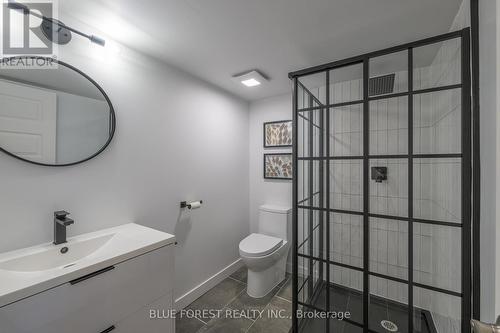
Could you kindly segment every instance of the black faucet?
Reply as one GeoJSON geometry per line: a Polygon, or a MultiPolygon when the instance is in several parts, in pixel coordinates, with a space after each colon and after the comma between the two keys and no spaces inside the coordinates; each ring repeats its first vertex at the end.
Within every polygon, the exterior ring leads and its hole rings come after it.
{"type": "Polygon", "coordinates": [[[74,220],[66,217],[71,213],[69,213],[65,211],[55,211],[54,214],[54,244],[57,245],[67,242],[66,237],[66,227],[74,223],[74,220]]]}

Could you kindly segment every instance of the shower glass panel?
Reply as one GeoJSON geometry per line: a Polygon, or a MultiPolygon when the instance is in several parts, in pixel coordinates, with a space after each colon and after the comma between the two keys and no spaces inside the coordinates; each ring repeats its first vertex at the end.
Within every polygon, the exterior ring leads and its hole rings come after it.
{"type": "Polygon", "coordinates": [[[330,104],[340,104],[347,103],[348,106],[350,102],[355,102],[362,103],[364,94],[363,89],[363,67],[362,63],[341,67],[331,71],[329,75],[329,94],[330,104]]]}
{"type": "Polygon", "coordinates": [[[460,275],[462,266],[460,258],[461,240],[461,235],[460,228],[416,223],[414,225],[414,281],[418,283],[427,285],[442,289],[448,290],[459,294],[462,289],[460,275]]]}
{"type": "Polygon", "coordinates": [[[331,225],[330,232],[330,259],[333,261],[338,263],[355,267],[362,269],[363,267],[363,220],[362,216],[350,214],[330,213],[330,221],[331,225]]]}
{"type": "Polygon", "coordinates": [[[414,324],[414,332],[418,333],[433,332],[445,333],[464,332],[469,332],[471,327],[467,326],[463,331],[461,326],[462,320],[462,311],[463,303],[462,298],[448,293],[444,293],[426,288],[415,287],[413,290],[413,304],[414,309],[424,309],[427,318],[432,318],[432,321],[421,322],[415,321],[414,324]]]}
{"type": "Polygon", "coordinates": [[[386,180],[378,182],[370,179],[370,185],[369,212],[374,216],[384,216],[408,218],[408,159],[392,158],[390,159],[370,159],[370,177],[374,174],[373,168],[377,168],[381,167],[386,168],[387,172],[386,180]]]}
{"type": "Polygon", "coordinates": [[[370,101],[370,155],[408,155],[408,96],[403,96],[399,97],[378,99],[370,101]]]}
{"type": "Polygon", "coordinates": [[[408,92],[408,75],[409,71],[408,62],[408,50],[398,52],[385,54],[377,57],[373,57],[369,59],[369,97],[379,97],[396,93],[403,93],[408,92]]]}
{"type": "Polygon", "coordinates": [[[461,184],[462,164],[461,159],[457,158],[416,158],[413,163],[414,187],[413,191],[414,203],[414,216],[419,219],[440,221],[452,226],[457,224],[459,228],[462,221],[462,203],[461,196],[462,188],[461,184]]]}
{"type": "Polygon", "coordinates": [[[451,89],[433,92],[416,94],[413,97],[413,118],[414,144],[413,148],[415,154],[436,154],[461,153],[462,126],[461,121],[461,89],[451,89]]]}
{"type": "Polygon", "coordinates": [[[429,332],[450,333],[468,331],[471,314],[471,157],[469,28],[443,35],[292,73],[290,77],[294,80],[294,161],[293,284],[294,332],[429,332]]]}
{"type": "MultiPolygon", "coordinates": [[[[369,309],[370,313],[369,320],[369,330],[380,333],[405,331],[408,326],[408,287],[407,283],[398,282],[391,280],[375,276],[370,276],[370,299],[369,309]]],[[[420,313],[415,312],[415,316],[419,319],[420,313]]]]}
{"type": "Polygon", "coordinates": [[[329,108],[330,131],[330,135],[328,136],[330,149],[330,156],[363,156],[363,130],[362,126],[363,122],[363,104],[361,103],[347,105],[329,108]]]}
{"type": "Polygon", "coordinates": [[[413,85],[415,90],[422,90],[431,88],[444,87],[455,85],[460,85],[462,80],[461,60],[462,56],[462,44],[460,38],[453,38],[439,42],[413,48],[413,85]]]}
{"type": "Polygon", "coordinates": [[[363,160],[349,159],[344,160],[334,159],[329,162],[330,200],[330,208],[340,211],[348,211],[363,212],[363,160]]]}
{"type": "Polygon", "coordinates": [[[401,221],[389,219],[370,218],[370,272],[380,274],[392,278],[397,279],[396,281],[408,282],[408,225],[406,221],[401,221]]]}

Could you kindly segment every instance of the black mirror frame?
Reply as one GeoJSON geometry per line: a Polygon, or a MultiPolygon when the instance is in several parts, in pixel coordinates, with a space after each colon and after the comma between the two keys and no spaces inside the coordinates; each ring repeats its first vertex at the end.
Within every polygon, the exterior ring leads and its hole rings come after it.
{"type": "Polygon", "coordinates": [[[98,83],[89,76],[77,68],[69,64],[54,58],[37,56],[16,56],[12,57],[8,57],[0,59],[0,63],[11,61],[14,59],[42,59],[45,61],[49,60],[50,62],[54,62],[70,69],[74,71],[82,76],[91,82],[101,93],[104,97],[109,106],[110,110],[110,120],[109,137],[107,141],[97,152],[90,156],[82,160],[75,162],[63,164],[51,164],[41,163],[22,158],[4,149],[0,145],[0,151],[17,159],[31,164],[50,167],[62,167],[71,166],[83,163],[92,159],[102,153],[109,145],[113,139],[116,127],[116,117],[113,105],[112,105],[111,101],[105,91],[100,87],[98,83]]]}

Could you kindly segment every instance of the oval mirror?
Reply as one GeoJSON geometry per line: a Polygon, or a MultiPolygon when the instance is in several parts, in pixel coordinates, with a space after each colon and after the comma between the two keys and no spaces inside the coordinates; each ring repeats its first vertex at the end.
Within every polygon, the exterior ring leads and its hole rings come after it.
{"type": "Polygon", "coordinates": [[[115,129],[115,116],[112,104],[103,89],[87,75],[73,66],[50,58],[32,57],[28,59],[51,62],[50,66],[34,66],[33,68],[17,66],[14,61],[27,57],[2,58],[0,65],[0,149],[6,153],[24,161],[36,164],[50,166],[67,166],[87,161],[102,152],[111,142],[115,129]]]}

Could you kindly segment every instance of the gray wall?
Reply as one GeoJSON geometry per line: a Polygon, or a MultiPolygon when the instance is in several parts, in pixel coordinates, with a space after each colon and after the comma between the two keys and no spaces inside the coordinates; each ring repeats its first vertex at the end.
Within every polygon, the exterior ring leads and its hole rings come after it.
{"type": "Polygon", "coordinates": [[[96,80],[108,94],[115,107],[117,118],[117,131],[114,140],[104,153],[91,161],[73,167],[53,168],[30,165],[3,154],[0,155],[0,252],[52,241],[52,212],[63,208],[70,212],[77,223],[67,229],[70,236],[131,222],[135,222],[175,234],[179,242],[176,251],[176,297],[182,295],[206,280],[239,258],[238,243],[249,233],[248,222],[248,104],[191,76],[123,47],[121,54],[107,54],[107,49],[92,45],[86,40],[75,37],[72,43],[59,49],[59,58],[79,68],[96,80]],[[186,214],[180,212],[179,201],[203,198],[203,208],[186,214]]]}
{"type": "Polygon", "coordinates": [[[278,149],[272,148],[263,149],[263,123],[268,121],[287,120],[292,119],[292,100],[291,95],[284,95],[266,99],[251,103],[250,108],[249,139],[249,162],[250,168],[249,172],[250,206],[250,228],[252,232],[257,232],[258,224],[258,210],[259,206],[266,203],[273,204],[292,206],[292,182],[287,180],[267,180],[263,178],[263,153],[291,153],[291,148],[278,149]]]}
{"type": "MultiPolygon", "coordinates": [[[[496,108],[497,120],[496,118],[497,129],[500,127],[500,117],[498,116],[500,113],[500,102],[497,96],[500,96],[500,74],[497,69],[500,68],[500,25],[497,20],[500,16],[500,6],[496,5],[496,17],[495,21],[496,25],[496,66],[497,70],[496,79],[496,92],[491,93],[491,96],[495,97],[496,103],[496,108]]],[[[496,253],[496,270],[495,275],[496,279],[495,294],[495,314],[500,314],[500,279],[497,278],[500,276],[500,242],[498,241],[500,238],[500,213],[497,209],[496,216],[496,249],[494,253],[496,253]]],[[[497,176],[496,183],[496,203],[495,207],[500,204],[500,171],[498,167],[496,169],[497,176]]],[[[498,150],[500,146],[500,131],[497,130],[497,166],[500,163],[498,150]]]]}
{"type": "Polygon", "coordinates": [[[498,55],[497,28],[497,2],[493,0],[480,0],[480,68],[481,138],[481,248],[481,318],[486,321],[494,321],[496,315],[500,314],[500,294],[499,275],[500,265],[497,245],[499,241],[497,234],[499,230],[497,211],[498,200],[497,193],[498,189],[497,174],[499,153],[497,144],[498,124],[497,78],[498,74],[497,59],[498,55]],[[495,294],[497,298],[495,310],[495,294]],[[495,273],[495,259],[497,268],[495,273]]]}

